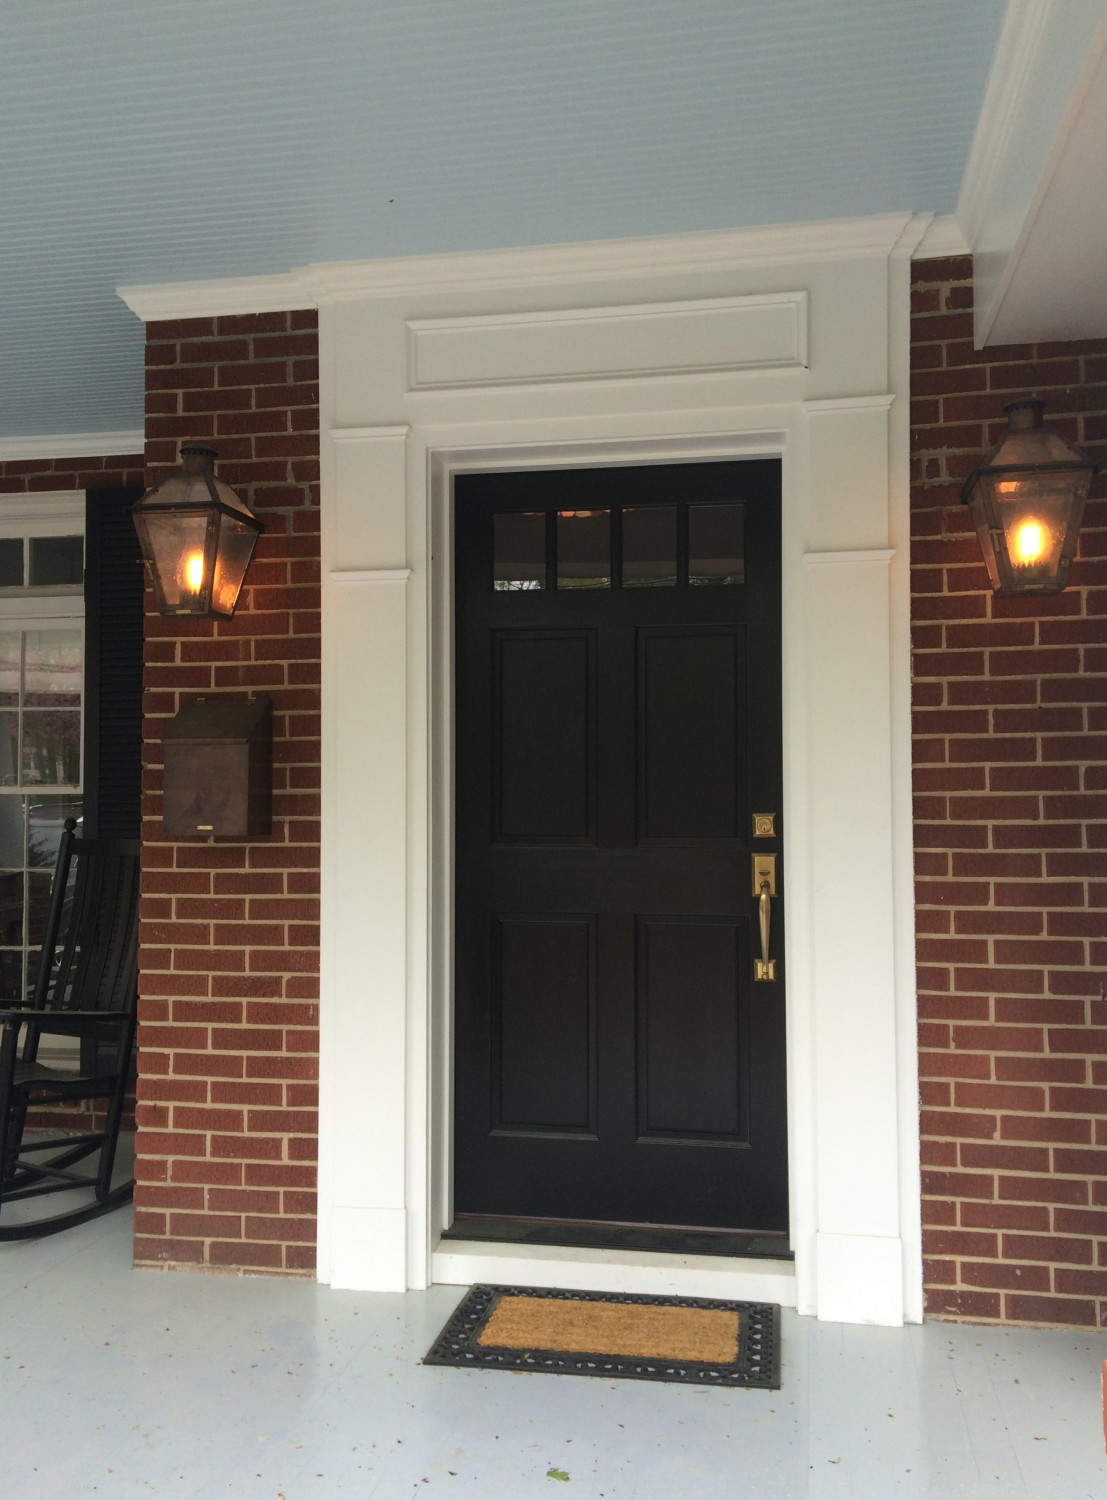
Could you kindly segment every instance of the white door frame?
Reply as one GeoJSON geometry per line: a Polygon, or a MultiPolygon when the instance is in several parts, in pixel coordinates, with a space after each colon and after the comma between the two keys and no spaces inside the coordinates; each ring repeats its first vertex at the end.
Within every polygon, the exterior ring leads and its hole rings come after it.
{"type": "MultiPolygon", "coordinates": [[[[467,472],[618,466],[771,458],[782,460],[782,484],[786,490],[785,433],[768,431],[568,444],[453,451],[433,449],[429,454],[430,490],[433,710],[431,865],[435,919],[431,923],[431,1193],[427,1229],[433,1281],[468,1285],[480,1281],[611,1290],[651,1290],[663,1272],[667,1289],[682,1295],[724,1296],[796,1305],[795,1275],[790,1262],[625,1251],[441,1241],[441,1232],[452,1223],[453,1145],[452,1121],[454,980],[453,960],[454,760],[456,712],[452,675],[455,642],[453,609],[455,476],[467,472]]],[[[787,805],[782,809],[786,860],[791,860],[787,805]]],[[[789,1059],[787,1077],[793,1081],[799,1072],[789,1059]]],[[[790,1217],[794,1222],[797,1205],[790,1203],[790,1217]]]]}

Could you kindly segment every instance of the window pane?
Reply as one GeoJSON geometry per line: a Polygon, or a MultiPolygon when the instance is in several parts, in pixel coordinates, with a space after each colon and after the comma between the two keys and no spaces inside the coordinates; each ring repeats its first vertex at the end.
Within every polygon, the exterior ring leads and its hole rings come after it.
{"type": "Polygon", "coordinates": [[[25,705],[35,707],[79,707],[81,688],[81,632],[77,630],[27,631],[25,638],[25,705]]]}
{"type": "Polygon", "coordinates": [[[30,586],[80,585],[83,581],[83,536],[37,537],[30,539],[30,586]]]}
{"type": "Polygon", "coordinates": [[[23,983],[22,979],[23,955],[21,951],[0,951],[0,1001],[11,1003],[20,1003],[23,998],[23,983]]]}
{"type": "Polygon", "coordinates": [[[19,776],[19,714],[13,710],[0,711],[0,786],[18,786],[19,776]]]}
{"type": "Polygon", "coordinates": [[[24,543],[22,538],[0,538],[0,587],[24,587],[24,543]]]}
{"type": "Polygon", "coordinates": [[[23,942],[23,873],[0,874],[0,943],[10,946],[21,946],[23,942]]]}
{"type": "MultiPolygon", "coordinates": [[[[77,836],[80,836],[83,809],[81,800],[65,797],[37,797],[29,804],[28,852],[27,863],[31,866],[43,866],[52,868],[55,862],[65,819],[72,818],[78,822],[77,836]]],[[[3,811],[2,801],[18,799],[0,799],[0,815],[3,811]]]]}
{"type": "Polygon", "coordinates": [[[50,905],[51,874],[47,872],[34,872],[27,875],[28,939],[30,945],[41,945],[46,927],[50,905]]]}
{"type": "Polygon", "coordinates": [[[0,706],[13,708],[18,705],[20,686],[21,649],[21,636],[19,631],[0,631],[0,706]]]}
{"type": "Polygon", "coordinates": [[[677,569],[676,554],[676,508],[671,506],[629,508],[622,511],[622,582],[624,587],[675,586],[677,569]]]}
{"type": "Polygon", "coordinates": [[[21,868],[24,863],[24,799],[20,796],[5,795],[0,797],[0,868],[5,869],[21,868]]]}
{"type": "Polygon", "coordinates": [[[610,512],[606,510],[559,511],[557,525],[558,568],[557,585],[559,589],[607,588],[611,586],[610,512]]]}
{"type": "Polygon", "coordinates": [[[78,785],[80,778],[80,712],[63,710],[29,710],[23,716],[22,777],[26,785],[78,785]]]}
{"type": "Polygon", "coordinates": [[[742,583],[744,578],[743,509],[742,505],[707,504],[689,506],[688,515],[689,541],[688,582],[693,585],[717,585],[742,583]]]}
{"type": "Polygon", "coordinates": [[[504,513],[494,515],[494,590],[514,591],[544,589],[546,582],[546,519],[544,513],[504,513]]]}

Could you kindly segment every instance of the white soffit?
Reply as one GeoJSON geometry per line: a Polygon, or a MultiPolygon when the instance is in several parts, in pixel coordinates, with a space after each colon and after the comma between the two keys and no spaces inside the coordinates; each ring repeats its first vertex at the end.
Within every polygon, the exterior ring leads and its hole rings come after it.
{"type": "Polygon", "coordinates": [[[1107,268],[1102,251],[1103,226],[1107,221],[1107,84],[1107,0],[1012,0],[1004,25],[955,215],[974,254],[977,346],[1101,336],[1107,333],[1107,268]]]}

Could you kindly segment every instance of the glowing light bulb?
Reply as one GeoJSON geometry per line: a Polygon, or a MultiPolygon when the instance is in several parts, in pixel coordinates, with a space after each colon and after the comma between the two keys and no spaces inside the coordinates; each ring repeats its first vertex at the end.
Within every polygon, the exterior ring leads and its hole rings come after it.
{"type": "Polygon", "coordinates": [[[185,577],[188,590],[198,594],[203,583],[204,573],[204,554],[200,552],[194,552],[188,556],[185,562],[185,577]]]}
{"type": "Polygon", "coordinates": [[[1033,521],[1026,521],[1019,526],[1015,537],[1017,561],[1026,564],[1039,560],[1045,549],[1045,533],[1041,524],[1033,521]]]}

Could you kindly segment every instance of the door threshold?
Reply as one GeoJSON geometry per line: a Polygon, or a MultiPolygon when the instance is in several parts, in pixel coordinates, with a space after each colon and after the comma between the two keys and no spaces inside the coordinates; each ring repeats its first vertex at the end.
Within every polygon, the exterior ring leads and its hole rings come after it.
{"type": "Polygon", "coordinates": [[[448,1285],[490,1284],[611,1292],[698,1297],[736,1301],[773,1302],[786,1307],[797,1306],[795,1268],[792,1260],[560,1245],[544,1245],[441,1238],[432,1252],[432,1281],[448,1285]]]}
{"type": "Polygon", "coordinates": [[[694,1227],[551,1219],[532,1217],[457,1214],[452,1225],[441,1233],[443,1241],[485,1241],[523,1245],[568,1246],[603,1249],[620,1249],[679,1254],[783,1260],[793,1259],[787,1235],[694,1227]]]}

